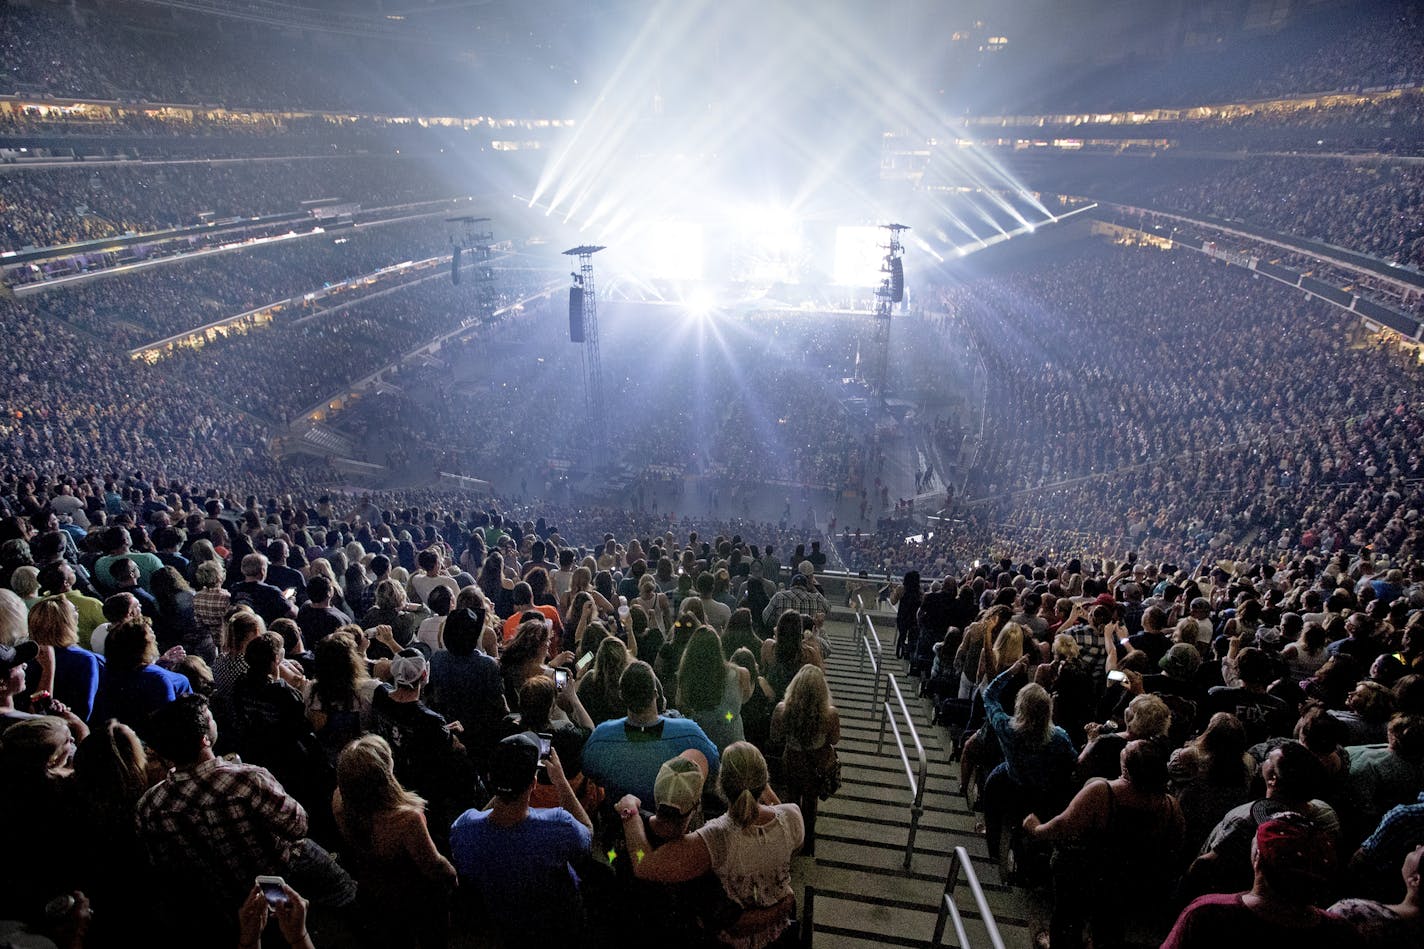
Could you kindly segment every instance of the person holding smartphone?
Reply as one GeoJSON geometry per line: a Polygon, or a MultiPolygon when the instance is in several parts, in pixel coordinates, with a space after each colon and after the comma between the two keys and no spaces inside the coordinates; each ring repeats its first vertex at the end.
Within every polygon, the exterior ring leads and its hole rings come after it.
{"type": "Polygon", "coordinates": [[[309,904],[279,876],[259,876],[239,911],[239,949],[258,949],[262,944],[262,935],[272,917],[276,917],[282,937],[291,949],[316,949],[306,927],[306,920],[309,904]]]}
{"type": "Polygon", "coordinates": [[[486,808],[468,810],[455,821],[450,832],[452,861],[459,875],[462,896],[480,900],[507,947],[580,944],[585,932],[577,865],[592,851],[592,823],[564,773],[557,750],[551,747],[543,759],[538,739],[524,732],[504,739],[495,746],[489,761],[489,785],[494,795],[486,808]],[[559,807],[543,808],[530,806],[541,766],[559,799],[559,807]]]}

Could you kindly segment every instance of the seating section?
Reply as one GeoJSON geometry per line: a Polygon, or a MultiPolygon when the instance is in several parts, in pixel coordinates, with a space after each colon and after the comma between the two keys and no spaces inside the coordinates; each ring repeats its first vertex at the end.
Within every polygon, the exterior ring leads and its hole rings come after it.
{"type": "Polygon", "coordinates": [[[305,201],[322,201],[376,208],[451,197],[469,192],[455,188],[453,176],[436,162],[416,159],[347,157],[341,158],[261,161],[136,163],[12,169],[0,175],[0,249],[42,248],[130,233],[144,233],[244,217],[301,212],[305,201]]]}
{"type": "MultiPolygon", "coordinates": [[[[1202,946],[1204,932],[1313,945],[1417,946],[1424,764],[1424,351],[1417,340],[1153,232],[1135,210],[1068,221],[936,268],[920,254],[906,307],[885,324],[825,288],[817,309],[775,302],[795,286],[696,315],[675,286],[610,279],[599,302],[603,417],[590,417],[582,379],[590,348],[568,342],[567,260],[512,212],[514,235],[452,280],[446,260],[371,282],[351,279],[451,252],[456,216],[505,196],[500,158],[473,137],[446,155],[443,126],[385,134],[406,115],[553,114],[488,58],[395,41],[404,13],[234,0],[223,18],[140,5],[31,3],[0,6],[0,94],[21,93],[29,112],[0,109],[0,796],[16,816],[0,915],[59,945],[260,944],[270,915],[290,946],[920,946],[944,923],[950,860],[967,859],[988,895],[967,914],[975,947],[997,929],[1010,946],[1202,946]],[[318,13],[364,37],[302,36],[256,21],[318,13]],[[158,231],[230,225],[233,247],[158,231]],[[47,247],[123,236],[140,246],[45,254],[47,247]],[[139,101],[234,106],[142,116],[139,101]],[[64,96],[115,102],[60,115],[64,96]],[[317,231],[311,202],[344,207],[317,231]],[[289,299],[269,320],[232,318],[289,299]]],[[[1014,119],[985,153],[1044,200],[1067,194],[1231,222],[1379,258],[1362,269],[1302,246],[1271,259],[1419,314],[1424,242],[1420,92],[1359,102],[1181,118],[1126,146],[1132,123],[1072,155],[1054,153],[1074,127],[1014,119]]],[[[1418,84],[1424,77],[1417,4],[1341,4],[1215,44],[1194,11],[1180,14],[1194,39],[1179,57],[1084,69],[1028,96],[1019,46],[977,69],[978,113],[1177,106],[1418,84]]],[[[1027,207],[956,187],[954,162],[935,163],[921,187],[948,231],[970,230],[954,209],[1006,231],[1027,207]]],[[[497,49],[515,14],[492,10],[483,43],[497,49]]],[[[515,57],[558,58],[537,36],[515,57]]]]}

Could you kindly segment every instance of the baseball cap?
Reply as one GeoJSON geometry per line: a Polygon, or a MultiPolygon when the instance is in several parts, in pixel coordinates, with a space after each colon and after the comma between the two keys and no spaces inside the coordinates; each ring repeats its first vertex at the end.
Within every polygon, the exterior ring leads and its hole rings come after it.
{"type": "Polygon", "coordinates": [[[38,644],[31,640],[25,640],[13,646],[0,645],[0,674],[7,674],[14,668],[34,660],[38,653],[38,644]]]}
{"type": "Polygon", "coordinates": [[[427,664],[423,655],[417,650],[408,648],[403,650],[392,660],[390,669],[393,680],[397,686],[412,687],[420,683],[427,670],[427,664]]]}
{"type": "Polygon", "coordinates": [[[662,763],[656,777],[654,787],[654,799],[657,805],[670,807],[685,816],[695,809],[701,800],[705,776],[706,759],[696,752],[691,752],[662,763]],[[697,754],[701,762],[691,758],[690,754],[697,754]]]}
{"type": "Polygon", "coordinates": [[[1174,678],[1183,679],[1189,679],[1194,675],[1201,664],[1202,660],[1201,654],[1195,646],[1185,643],[1176,643],[1160,658],[1158,665],[1165,673],[1174,678]]]}
{"type": "Polygon", "coordinates": [[[493,792],[504,797],[513,797],[529,787],[535,776],[539,760],[539,744],[530,733],[519,733],[503,739],[495,746],[491,754],[489,766],[490,787],[493,792]]]}

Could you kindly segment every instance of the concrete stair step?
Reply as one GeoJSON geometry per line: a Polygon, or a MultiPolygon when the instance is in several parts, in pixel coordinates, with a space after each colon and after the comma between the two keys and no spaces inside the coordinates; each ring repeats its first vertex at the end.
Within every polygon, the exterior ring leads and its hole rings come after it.
{"type": "MultiPolygon", "coordinates": [[[[838,749],[844,782],[839,792],[818,808],[816,857],[797,859],[796,880],[816,890],[813,946],[847,947],[926,946],[932,934],[953,849],[965,846],[1006,945],[1017,948],[1030,946],[1029,907],[1021,892],[1000,882],[997,864],[987,853],[982,833],[975,830],[982,820],[958,792],[959,769],[949,756],[950,736],[943,726],[931,725],[932,709],[918,694],[919,682],[905,674],[905,664],[890,653],[881,660],[881,668],[893,674],[926,753],[927,769],[921,816],[909,869],[903,863],[909,831],[911,797],[902,759],[888,728],[880,752],[876,751],[885,701],[851,623],[832,623],[829,631],[835,651],[827,663],[827,678],[841,719],[842,739],[838,749]]],[[[987,935],[967,888],[962,885],[958,900],[972,949],[988,946],[987,935]]],[[[873,620],[884,648],[893,647],[893,613],[873,620]]],[[[945,933],[945,945],[955,945],[958,939],[951,925],[945,933]]],[[[907,749],[913,757],[913,742],[904,734],[907,749]]]]}

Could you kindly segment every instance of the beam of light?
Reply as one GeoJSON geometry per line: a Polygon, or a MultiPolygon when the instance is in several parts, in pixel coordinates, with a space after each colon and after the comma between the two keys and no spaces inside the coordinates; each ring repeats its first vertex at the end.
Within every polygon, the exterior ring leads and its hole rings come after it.
{"type": "Polygon", "coordinates": [[[938,263],[943,263],[946,259],[938,253],[923,237],[915,236],[912,240],[914,246],[934,257],[938,263]]]}
{"type": "Polygon", "coordinates": [[[975,244],[956,247],[952,252],[953,256],[961,258],[1017,236],[1035,233],[1038,228],[1048,224],[1055,224],[1096,207],[1096,202],[1062,215],[1054,216],[1050,215],[1049,220],[1035,225],[1030,223],[1022,225],[1011,231],[1004,231],[987,239],[981,239],[975,244]]]}
{"type": "Polygon", "coordinates": [[[758,261],[745,275],[768,284],[787,279],[813,243],[797,237],[800,223],[813,215],[826,222],[904,219],[918,227],[931,221],[984,247],[984,236],[1035,227],[1052,216],[997,160],[976,148],[935,146],[930,169],[979,193],[950,200],[923,190],[908,198],[888,196],[861,159],[877,151],[887,127],[948,143],[967,136],[945,119],[934,89],[918,87],[904,61],[877,47],[863,12],[835,6],[812,15],[798,5],[766,5],[747,0],[686,0],[679,4],[653,4],[622,39],[587,46],[586,68],[598,92],[547,156],[526,201],[552,219],[610,247],[606,265],[640,269],[644,264],[630,246],[640,242],[649,222],[682,219],[712,226],[747,205],[762,209],[758,237],[745,239],[758,261]],[[612,51],[606,63],[596,61],[600,48],[612,51]],[[759,28],[750,37],[744,25],[754,19],[759,28]],[[907,199],[923,206],[914,212],[902,207],[907,199]]]}

